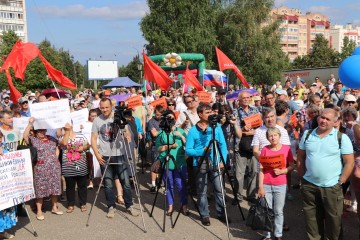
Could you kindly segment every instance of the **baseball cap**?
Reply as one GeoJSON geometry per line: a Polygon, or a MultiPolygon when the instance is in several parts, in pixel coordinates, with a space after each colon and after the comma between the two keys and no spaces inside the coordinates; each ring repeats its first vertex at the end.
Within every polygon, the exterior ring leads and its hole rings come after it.
{"type": "Polygon", "coordinates": [[[28,101],[28,99],[24,97],[20,97],[18,100],[18,103],[22,104],[23,102],[28,101]]]}
{"type": "Polygon", "coordinates": [[[356,102],[357,99],[355,98],[356,97],[350,94],[347,95],[345,95],[344,100],[344,101],[349,102],[356,102]]]}
{"type": "Polygon", "coordinates": [[[283,90],[277,90],[277,94],[279,95],[283,95],[288,96],[287,91],[283,90]]]}
{"type": "Polygon", "coordinates": [[[259,96],[254,96],[253,100],[256,101],[260,101],[261,99],[261,97],[259,96]]]}
{"type": "Polygon", "coordinates": [[[311,87],[312,86],[317,86],[317,83],[312,83],[311,87]]]}
{"type": "Polygon", "coordinates": [[[28,96],[32,97],[36,97],[35,93],[30,93],[30,95],[28,96]]]}
{"type": "Polygon", "coordinates": [[[7,94],[3,94],[2,98],[4,99],[5,98],[9,98],[11,97],[7,94]]]}

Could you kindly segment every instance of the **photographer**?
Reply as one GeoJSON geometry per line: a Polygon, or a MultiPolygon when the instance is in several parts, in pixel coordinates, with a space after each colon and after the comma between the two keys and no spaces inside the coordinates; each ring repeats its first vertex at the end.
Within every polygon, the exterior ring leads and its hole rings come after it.
{"type": "MultiPolygon", "coordinates": [[[[184,146],[186,142],[186,134],[182,128],[175,127],[175,116],[174,112],[170,110],[166,110],[163,114],[160,125],[161,129],[156,140],[156,148],[159,153],[159,159],[163,165],[168,149],[169,144],[170,152],[169,150],[170,155],[174,157],[175,164],[172,160],[169,160],[168,183],[168,188],[166,196],[168,204],[169,204],[167,214],[171,215],[173,211],[174,197],[174,185],[176,185],[177,190],[180,196],[180,204],[182,207],[182,211],[185,216],[189,214],[187,207],[187,197],[186,178],[187,170],[185,158],[185,153],[184,146]],[[168,141],[167,134],[169,134],[169,139],[168,141]]],[[[166,180],[166,174],[164,174],[163,177],[164,183],[166,180]]]]}
{"type": "Polygon", "coordinates": [[[220,171],[218,170],[224,167],[219,158],[213,159],[215,149],[207,149],[209,143],[212,138],[212,131],[215,131],[215,140],[217,140],[219,144],[219,151],[221,152],[226,164],[227,154],[227,149],[225,139],[223,133],[219,124],[217,124],[218,116],[214,115],[213,114],[209,120],[209,117],[212,113],[211,107],[206,104],[201,104],[197,109],[200,120],[198,123],[189,130],[186,146],[186,155],[193,157],[194,172],[197,174],[196,179],[196,185],[198,198],[197,202],[201,217],[201,221],[204,226],[210,226],[210,222],[207,195],[207,188],[208,174],[213,185],[216,203],[217,216],[222,222],[226,222],[223,198],[221,190],[220,171]],[[215,123],[216,127],[214,129],[209,125],[215,123]],[[199,165],[200,161],[205,158],[200,167],[199,165]],[[208,154],[204,156],[206,152],[208,154]]]}

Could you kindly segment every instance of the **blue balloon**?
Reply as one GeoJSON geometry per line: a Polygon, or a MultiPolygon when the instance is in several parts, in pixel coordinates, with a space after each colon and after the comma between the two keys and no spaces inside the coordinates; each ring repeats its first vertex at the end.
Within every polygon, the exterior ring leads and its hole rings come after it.
{"type": "Polygon", "coordinates": [[[360,55],[360,46],[356,48],[355,47],[354,53],[353,51],[352,55],[360,55]]]}
{"type": "Polygon", "coordinates": [[[353,88],[360,88],[360,55],[352,55],[344,60],[340,65],[338,71],[339,77],[341,81],[346,87],[353,88]]]}

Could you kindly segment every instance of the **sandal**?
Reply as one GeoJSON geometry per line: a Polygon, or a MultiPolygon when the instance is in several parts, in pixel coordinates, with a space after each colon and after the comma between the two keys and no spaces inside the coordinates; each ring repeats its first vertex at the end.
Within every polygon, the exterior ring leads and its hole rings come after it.
{"type": "Polygon", "coordinates": [[[72,213],[74,211],[74,207],[72,206],[68,206],[67,210],[65,211],[68,213],[72,213]]]}
{"type": "Polygon", "coordinates": [[[117,198],[117,203],[121,204],[122,205],[126,204],[125,203],[123,197],[123,195],[118,195],[117,198]]]}
{"type": "Polygon", "coordinates": [[[82,212],[86,212],[87,210],[87,209],[86,205],[83,205],[80,207],[81,211],[82,212]]]}

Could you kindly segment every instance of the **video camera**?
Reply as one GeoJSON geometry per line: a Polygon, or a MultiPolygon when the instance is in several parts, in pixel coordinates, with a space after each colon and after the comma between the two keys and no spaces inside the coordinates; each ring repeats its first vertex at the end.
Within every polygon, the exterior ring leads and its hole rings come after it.
{"type": "Polygon", "coordinates": [[[160,127],[164,132],[169,133],[171,132],[172,128],[175,124],[175,120],[173,116],[173,112],[170,110],[166,110],[162,115],[160,119],[159,127],[160,127]]]}
{"type": "Polygon", "coordinates": [[[114,120],[113,123],[117,125],[120,129],[124,129],[126,124],[127,124],[127,120],[126,117],[132,117],[132,111],[128,109],[127,108],[127,107],[123,105],[120,105],[115,108],[114,116],[114,120]]]}
{"type": "Polygon", "coordinates": [[[217,123],[220,123],[221,119],[225,116],[226,120],[225,122],[229,123],[232,118],[233,118],[231,114],[227,113],[225,115],[223,114],[215,114],[209,115],[208,120],[210,124],[210,125],[214,126],[212,125],[216,126],[217,123]]]}

